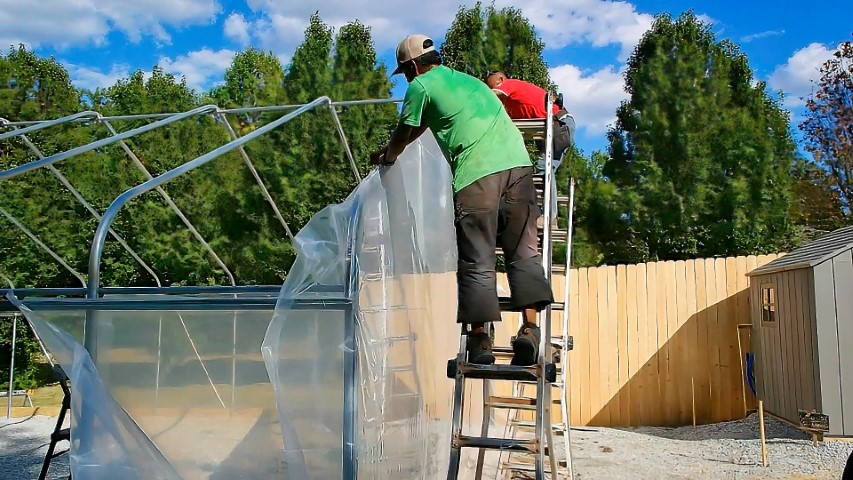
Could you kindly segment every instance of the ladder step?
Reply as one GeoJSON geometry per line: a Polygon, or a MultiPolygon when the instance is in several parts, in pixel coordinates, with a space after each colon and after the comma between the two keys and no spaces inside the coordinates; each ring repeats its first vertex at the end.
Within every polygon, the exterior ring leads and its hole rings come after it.
{"type": "MultiPolygon", "coordinates": [[[[502,462],[502,468],[506,470],[520,471],[527,472],[535,472],[535,464],[531,463],[513,462],[502,462]]],[[[550,468],[550,463],[546,460],[544,467],[544,473],[551,473],[550,468]]],[[[558,465],[564,469],[568,468],[567,467],[567,463],[563,460],[558,460],[558,465]]],[[[563,472],[557,472],[565,476],[568,476],[568,474],[563,472]]]]}
{"type": "MultiPolygon", "coordinates": [[[[515,409],[535,411],[536,409],[536,398],[504,396],[490,396],[488,401],[484,403],[489,407],[494,408],[515,409]]],[[[551,400],[553,404],[559,404],[560,401],[559,397],[555,397],[551,400]]]]}
{"type": "MultiPolygon", "coordinates": [[[[519,380],[518,383],[528,385],[537,385],[537,382],[533,381],[523,380],[519,380]]],[[[562,382],[549,382],[552,387],[558,388],[562,387],[562,382]]]]}
{"type": "MultiPolygon", "coordinates": [[[[536,425],[534,421],[527,420],[511,419],[510,422],[513,425],[520,428],[531,429],[535,429],[536,425]]],[[[560,433],[565,431],[565,426],[561,422],[556,424],[552,424],[551,427],[553,431],[560,433]]]]}
{"type": "Polygon", "coordinates": [[[468,378],[477,379],[530,381],[536,383],[539,376],[537,365],[529,366],[520,366],[493,364],[494,365],[481,365],[464,362],[459,365],[462,374],[468,378]]]}
{"type": "MultiPolygon", "coordinates": [[[[499,297],[499,302],[500,310],[504,312],[521,312],[524,308],[513,307],[510,300],[510,297],[499,297]]],[[[564,307],[564,302],[553,302],[551,305],[551,311],[562,311],[564,307]]]]}
{"type": "Polygon", "coordinates": [[[464,435],[459,435],[453,438],[452,448],[480,448],[496,450],[525,452],[530,453],[537,453],[539,446],[539,442],[535,439],[513,439],[486,437],[475,437],[464,435]]]}
{"type": "Polygon", "coordinates": [[[66,441],[70,441],[70,428],[65,428],[55,432],[51,435],[52,439],[57,442],[65,440],[66,441]]]}

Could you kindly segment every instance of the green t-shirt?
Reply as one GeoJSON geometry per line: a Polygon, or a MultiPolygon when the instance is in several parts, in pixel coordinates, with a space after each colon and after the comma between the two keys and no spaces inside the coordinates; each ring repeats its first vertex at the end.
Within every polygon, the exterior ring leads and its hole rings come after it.
{"type": "Polygon", "coordinates": [[[471,76],[441,65],[416,77],[409,85],[405,95],[401,116],[401,122],[414,128],[424,124],[431,130],[450,163],[453,179],[454,193],[487,175],[517,167],[532,165],[521,134],[506,112],[502,103],[486,84],[471,76]]]}

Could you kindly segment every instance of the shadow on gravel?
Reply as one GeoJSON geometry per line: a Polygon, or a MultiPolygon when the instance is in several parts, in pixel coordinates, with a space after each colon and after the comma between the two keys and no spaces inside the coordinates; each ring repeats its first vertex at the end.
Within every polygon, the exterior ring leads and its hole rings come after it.
{"type": "MultiPolygon", "coordinates": [[[[50,434],[56,421],[52,417],[48,422],[41,418],[27,417],[27,418],[0,423],[2,430],[0,437],[0,478],[7,479],[37,479],[41,471],[43,461],[50,439],[50,434]]],[[[50,480],[68,479],[69,473],[68,456],[65,454],[53,459],[46,478],[50,480]]],[[[69,448],[68,442],[60,442],[57,446],[56,452],[63,452],[69,448]]]]}

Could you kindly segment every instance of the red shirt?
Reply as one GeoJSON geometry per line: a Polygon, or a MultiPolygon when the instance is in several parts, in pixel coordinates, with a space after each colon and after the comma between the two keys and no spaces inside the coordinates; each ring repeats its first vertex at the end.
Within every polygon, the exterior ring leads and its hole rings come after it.
{"type": "MultiPolygon", "coordinates": [[[[514,119],[541,119],[546,117],[545,108],[545,100],[546,90],[543,89],[531,83],[514,79],[506,79],[495,89],[504,93],[506,95],[498,95],[504,105],[510,117],[514,119]]],[[[553,105],[553,113],[556,114],[560,111],[558,105],[553,105]]]]}

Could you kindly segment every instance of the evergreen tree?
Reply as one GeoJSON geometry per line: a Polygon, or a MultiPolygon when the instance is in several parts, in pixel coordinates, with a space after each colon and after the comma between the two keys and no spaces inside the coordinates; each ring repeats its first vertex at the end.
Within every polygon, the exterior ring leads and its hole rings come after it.
{"type": "Polygon", "coordinates": [[[445,41],[440,50],[445,63],[453,68],[484,80],[489,72],[502,71],[510,77],[531,82],[543,88],[555,88],[550,79],[547,66],[542,57],[544,43],[538,38],[532,25],[517,8],[509,7],[497,10],[492,6],[484,9],[479,2],[469,9],[461,7],[446,35],[445,41]]]}
{"type": "MultiPolygon", "coordinates": [[[[251,47],[244,51],[237,53],[225,73],[225,81],[223,86],[216,88],[211,92],[211,96],[221,108],[230,108],[264,106],[281,105],[284,101],[284,70],[277,57],[270,52],[263,52],[251,47]]],[[[235,130],[242,135],[249,132],[255,128],[258,121],[264,116],[260,113],[246,113],[229,117],[235,130]]]]}
{"type": "MultiPolygon", "coordinates": [[[[332,97],[335,101],[366,99],[381,99],[390,97],[392,87],[385,64],[377,65],[377,56],[370,32],[370,28],[356,21],[342,26],[335,39],[332,78],[332,97]]],[[[389,103],[381,105],[357,106],[340,110],[340,117],[351,148],[362,176],[367,173],[369,154],[386,143],[388,139],[388,133],[397,121],[397,110],[394,104],[389,103]]],[[[349,178],[346,171],[341,173],[349,178]]]]}
{"type": "Polygon", "coordinates": [[[717,42],[708,28],[689,11],[674,21],[667,15],[658,16],[629,59],[625,86],[632,97],[618,108],[616,126],[608,133],[610,156],[603,172],[618,190],[618,197],[600,214],[610,218],[599,225],[598,239],[608,246],[608,261],[636,261],[775,252],[789,247],[792,231],[789,213],[791,190],[791,168],[796,150],[789,132],[788,114],[769,97],[762,82],[752,86],[753,76],[745,56],[730,41],[717,42]]]}

